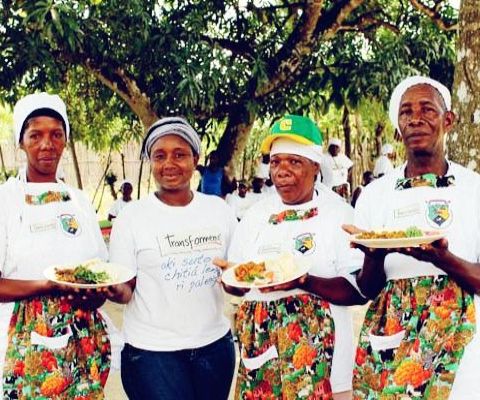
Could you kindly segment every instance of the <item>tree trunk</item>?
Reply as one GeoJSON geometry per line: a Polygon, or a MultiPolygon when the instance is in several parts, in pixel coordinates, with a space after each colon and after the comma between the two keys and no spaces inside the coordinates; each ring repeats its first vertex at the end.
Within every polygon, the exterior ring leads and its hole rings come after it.
{"type": "Polygon", "coordinates": [[[141,189],[141,185],[143,169],[144,159],[142,156],[140,163],[138,179],[137,188],[137,199],[140,199],[141,189]]]}
{"type": "Polygon", "coordinates": [[[449,158],[473,170],[480,171],[480,51],[480,0],[462,0],[459,17],[460,23],[460,33],[457,45],[457,62],[455,70],[453,94],[453,108],[457,116],[458,122],[453,132],[448,135],[447,139],[449,158]]]}
{"type": "Polygon", "coordinates": [[[350,117],[350,113],[347,106],[345,105],[344,107],[342,119],[342,124],[344,133],[345,145],[345,153],[347,157],[351,158],[352,149],[351,148],[351,134],[350,117]]]}
{"type": "Polygon", "coordinates": [[[224,133],[221,138],[217,149],[220,157],[221,164],[229,167],[231,176],[235,176],[234,165],[242,165],[243,152],[245,148],[247,141],[255,120],[255,114],[247,109],[247,105],[243,103],[236,108],[234,112],[230,113],[227,125],[224,133]]]}
{"type": "Polygon", "coordinates": [[[385,127],[385,125],[381,122],[377,122],[377,124],[375,130],[375,144],[376,156],[379,156],[381,152],[382,142],[382,138],[385,127]]]}
{"type": "Polygon", "coordinates": [[[70,148],[72,156],[75,173],[77,182],[77,185],[79,189],[83,189],[83,187],[80,170],[77,156],[75,147],[74,136],[73,132],[70,132],[69,141],[70,148]]]}

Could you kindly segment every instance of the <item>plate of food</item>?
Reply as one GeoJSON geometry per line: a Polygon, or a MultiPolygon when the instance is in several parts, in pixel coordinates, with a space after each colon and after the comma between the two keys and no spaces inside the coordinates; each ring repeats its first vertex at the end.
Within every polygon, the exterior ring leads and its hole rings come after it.
{"type": "Polygon", "coordinates": [[[49,280],[65,286],[69,286],[75,288],[82,288],[84,289],[106,287],[126,282],[132,279],[136,275],[133,271],[123,265],[105,262],[98,259],[92,259],[79,264],[69,265],[61,265],[51,266],[44,270],[44,276],[49,280]]]}
{"type": "Polygon", "coordinates": [[[350,241],[357,244],[372,248],[394,248],[417,247],[423,244],[428,244],[445,237],[447,232],[443,231],[430,231],[422,230],[414,226],[413,226],[403,230],[378,230],[366,231],[356,234],[350,236],[350,241]]]}
{"type": "Polygon", "coordinates": [[[306,263],[301,263],[293,258],[292,254],[283,254],[280,257],[259,262],[250,261],[245,263],[237,264],[223,272],[221,280],[227,285],[240,288],[262,288],[274,286],[292,281],[302,276],[307,273],[311,266],[306,263]]]}

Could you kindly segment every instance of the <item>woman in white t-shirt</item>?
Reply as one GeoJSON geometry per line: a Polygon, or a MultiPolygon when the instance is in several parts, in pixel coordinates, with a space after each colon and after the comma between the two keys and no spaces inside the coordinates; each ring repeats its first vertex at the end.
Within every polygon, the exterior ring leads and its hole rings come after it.
{"type": "Polygon", "coordinates": [[[478,375],[480,364],[480,222],[480,175],[446,159],[444,147],[445,137],[453,127],[454,115],[450,110],[451,100],[448,88],[428,77],[409,77],[401,82],[394,91],[390,103],[390,118],[401,134],[406,149],[407,163],[365,187],[355,207],[355,223],[360,228],[370,230],[384,229],[401,231],[413,226],[426,231],[442,231],[446,237],[420,247],[380,249],[361,248],[365,251],[364,266],[357,279],[360,289],[373,301],[367,312],[359,339],[354,376],[354,395],[356,399],[375,399],[388,398],[474,400],[479,398],[480,382],[478,375]]]}
{"type": "Polygon", "coordinates": [[[228,260],[235,263],[256,262],[278,258],[286,253],[292,256],[299,265],[306,264],[312,265],[307,276],[276,286],[266,292],[252,289],[247,293],[242,289],[226,286],[226,290],[234,295],[245,295],[245,299],[240,305],[236,315],[235,327],[239,340],[241,357],[234,399],[260,398],[293,400],[301,399],[350,399],[354,353],[352,321],[346,305],[364,303],[363,299],[352,283],[356,281],[351,273],[360,268],[363,259],[355,259],[356,250],[350,249],[348,238],[340,226],[353,218],[353,209],[333,193],[314,192],[315,177],[318,173],[321,154],[321,132],[309,118],[288,114],[273,125],[272,132],[262,144],[262,152],[270,152],[270,171],[279,196],[269,196],[249,209],[236,229],[228,254],[228,260]]]}
{"type": "Polygon", "coordinates": [[[122,197],[114,202],[111,207],[108,213],[108,220],[111,221],[116,218],[122,209],[128,204],[132,201],[132,197],[131,197],[133,189],[132,183],[130,181],[124,180],[121,185],[119,190],[122,195],[122,197]]]}
{"type": "Polygon", "coordinates": [[[2,399],[60,399],[87,398],[104,399],[103,388],[109,373],[111,350],[105,320],[96,309],[105,301],[105,297],[95,294],[69,292],[44,278],[43,272],[48,266],[75,264],[97,257],[106,259],[107,253],[92,205],[83,193],[56,179],[56,170],[67,141],[70,129],[64,103],[58,96],[41,93],[27,96],[18,101],[14,109],[15,138],[21,149],[26,153],[27,165],[16,178],[11,178],[0,187],[1,206],[0,211],[0,365],[2,399]]]}
{"type": "Polygon", "coordinates": [[[221,198],[190,190],[190,181],[200,154],[200,138],[184,118],[172,117],[158,120],[149,130],[143,144],[143,154],[149,159],[158,190],[124,209],[116,220],[111,234],[110,255],[112,261],[124,264],[136,271],[136,281],[116,287],[110,295],[117,302],[126,303],[123,328],[126,344],[122,354],[122,381],[126,392],[130,399],[168,400],[172,399],[193,400],[199,399],[225,400],[228,396],[235,365],[234,347],[228,320],[223,314],[223,293],[218,281],[220,269],[212,264],[212,258],[225,256],[236,222],[233,212],[221,198]]]}

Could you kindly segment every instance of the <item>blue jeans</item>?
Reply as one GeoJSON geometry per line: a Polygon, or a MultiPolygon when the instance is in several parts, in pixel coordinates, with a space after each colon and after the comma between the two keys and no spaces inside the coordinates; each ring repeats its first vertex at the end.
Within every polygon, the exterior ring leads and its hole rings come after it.
{"type": "Polygon", "coordinates": [[[206,346],[194,349],[174,351],[151,351],[139,349],[127,344],[122,352],[121,376],[124,389],[130,400],[227,400],[235,368],[235,352],[232,336],[229,331],[224,337],[206,346]]]}

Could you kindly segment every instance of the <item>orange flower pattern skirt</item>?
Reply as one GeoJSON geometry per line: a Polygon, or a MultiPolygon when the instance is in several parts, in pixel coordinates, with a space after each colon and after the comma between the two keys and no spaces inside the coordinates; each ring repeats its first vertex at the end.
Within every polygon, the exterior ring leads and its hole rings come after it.
{"type": "Polygon", "coordinates": [[[476,330],[474,297],[463,290],[446,275],[420,277],[388,281],[386,286],[369,308],[365,317],[356,354],[353,385],[354,389],[354,399],[360,400],[424,399],[435,400],[448,399],[465,347],[471,341],[476,330]],[[371,347],[371,335],[376,335],[376,340],[386,340],[393,335],[400,335],[399,344],[371,347]]]}
{"type": "Polygon", "coordinates": [[[30,400],[64,399],[83,400],[95,400],[104,398],[103,391],[109,372],[111,353],[110,344],[102,317],[95,311],[86,311],[72,308],[68,301],[49,297],[42,297],[16,302],[9,326],[8,343],[3,374],[3,398],[30,400]]]}
{"type": "Polygon", "coordinates": [[[243,400],[272,400],[276,399],[291,400],[297,399],[320,400],[332,399],[332,393],[329,379],[334,346],[334,324],[328,302],[310,294],[302,294],[268,302],[256,301],[245,301],[240,305],[236,315],[235,325],[240,347],[241,358],[252,358],[260,356],[272,346],[276,347],[278,357],[267,361],[257,369],[249,370],[240,362],[234,399],[243,400]]]}

